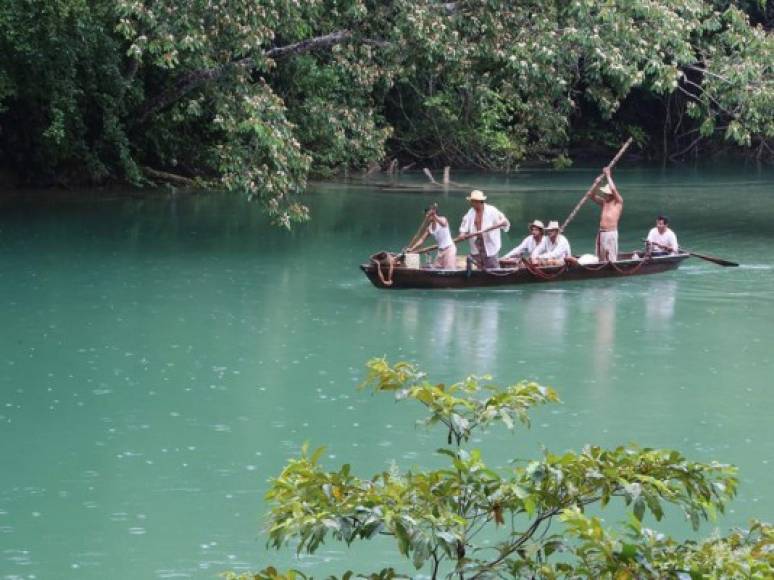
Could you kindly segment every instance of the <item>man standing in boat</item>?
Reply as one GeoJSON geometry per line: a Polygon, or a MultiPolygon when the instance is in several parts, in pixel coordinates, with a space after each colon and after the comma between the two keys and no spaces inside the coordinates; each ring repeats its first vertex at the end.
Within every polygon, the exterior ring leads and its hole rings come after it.
{"type": "Polygon", "coordinates": [[[429,235],[433,236],[438,246],[438,250],[436,258],[432,264],[432,268],[447,269],[456,269],[456,246],[452,238],[447,217],[438,216],[435,204],[426,210],[426,217],[429,222],[417,242],[410,247],[407,251],[412,252],[419,248],[429,235]]]}
{"type": "Polygon", "coordinates": [[[467,198],[472,208],[463,217],[459,232],[463,236],[470,237],[470,258],[480,270],[499,268],[498,254],[501,247],[500,229],[508,231],[510,227],[510,223],[503,213],[493,206],[485,203],[487,198],[481,190],[473,190],[467,198]],[[478,232],[483,232],[479,235],[469,236],[478,232]]]}
{"type": "Polygon", "coordinates": [[[500,261],[517,264],[524,254],[530,255],[541,242],[544,236],[544,225],[542,221],[536,219],[528,225],[530,234],[516,247],[506,254],[500,261]]]}
{"type": "Polygon", "coordinates": [[[610,168],[606,166],[603,170],[606,180],[606,184],[593,190],[590,198],[601,207],[600,225],[596,243],[596,253],[599,261],[616,261],[618,253],[618,224],[623,208],[623,200],[612,178],[610,168]]]}

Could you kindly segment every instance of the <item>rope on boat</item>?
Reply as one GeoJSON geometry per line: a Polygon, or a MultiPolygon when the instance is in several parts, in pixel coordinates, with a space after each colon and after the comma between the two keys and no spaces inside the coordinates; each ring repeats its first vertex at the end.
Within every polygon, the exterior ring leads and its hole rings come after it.
{"type": "Polygon", "coordinates": [[[607,266],[607,262],[602,262],[598,264],[594,265],[588,265],[577,262],[577,264],[585,270],[594,272],[599,271],[603,269],[607,266]]]}
{"type": "Polygon", "coordinates": [[[529,261],[525,259],[524,263],[528,271],[533,275],[544,280],[551,280],[556,278],[564,273],[567,269],[567,264],[565,263],[556,273],[552,274],[548,274],[542,271],[540,267],[534,265],[529,261]]]}
{"type": "Polygon", "coordinates": [[[393,273],[395,265],[395,260],[392,254],[385,252],[381,252],[370,256],[370,260],[374,263],[379,279],[383,285],[388,287],[393,285],[393,273]],[[387,276],[384,275],[381,267],[385,258],[388,264],[388,269],[387,276]]]}
{"type": "Polygon", "coordinates": [[[650,261],[651,259],[649,255],[645,255],[636,266],[627,269],[625,268],[621,268],[617,265],[615,261],[610,261],[609,263],[619,274],[628,276],[629,275],[634,275],[641,269],[645,263],[650,261]]]}

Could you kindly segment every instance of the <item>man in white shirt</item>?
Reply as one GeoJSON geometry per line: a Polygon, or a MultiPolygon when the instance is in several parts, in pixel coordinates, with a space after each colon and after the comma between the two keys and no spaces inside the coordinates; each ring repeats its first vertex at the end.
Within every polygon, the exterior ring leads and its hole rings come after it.
{"type": "Polygon", "coordinates": [[[456,247],[452,238],[447,218],[437,214],[436,206],[432,206],[426,210],[426,217],[429,223],[424,229],[419,238],[407,251],[412,252],[418,250],[429,235],[433,236],[438,246],[438,250],[436,258],[432,264],[432,268],[447,269],[456,269],[456,247]]]}
{"type": "Polygon", "coordinates": [[[492,230],[470,238],[470,258],[476,265],[478,269],[485,270],[499,267],[498,256],[501,246],[500,229],[509,230],[510,222],[498,209],[491,205],[485,203],[486,197],[481,190],[473,190],[467,198],[472,208],[465,215],[460,226],[459,233],[465,236],[490,229],[492,230]]]}
{"type": "Polygon", "coordinates": [[[534,220],[529,226],[529,235],[523,239],[521,243],[509,252],[499,261],[517,264],[524,254],[531,255],[534,250],[541,242],[544,236],[544,225],[542,221],[538,220],[534,220]]]}
{"type": "Polygon", "coordinates": [[[648,249],[651,255],[659,255],[674,254],[678,252],[679,248],[675,233],[668,227],[669,221],[667,217],[661,215],[657,217],[656,226],[650,230],[647,239],[648,249]]]}
{"type": "Polygon", "coordinates": [[[550,221],[548,225],[545,229],[546,234],[539,245],[535,249],[531,254],[532,261],[536,262],[541,265],[563,265],[568,258],[572,259],[571,249],[568,240],[563,235],[559,233],[559,225],[557,221],[550,221]]]}

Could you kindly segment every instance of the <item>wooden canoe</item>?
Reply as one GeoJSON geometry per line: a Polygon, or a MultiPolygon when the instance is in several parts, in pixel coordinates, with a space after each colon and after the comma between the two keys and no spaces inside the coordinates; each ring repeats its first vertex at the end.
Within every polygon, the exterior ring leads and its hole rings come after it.
{"type": "Polygon", "coordinates": [[[373,262],[361,264],[360,268],[376,287],[388,289],[458,289],[503,286],[532,283],[578,281],[591,279],[653,274],[678,268],[681,262],[691,255],[682,252],[677,254],[631,259],[632,253],[619,254],[620,259],[613,263],[607,262],[586,266],[581,265],[536,267],[525,268],[505,267],[484,271],[463,269],[449,270],[426,268],[408,268],[401,264],[395,265],[390,278],[387,266],[382,266],[382,277],[377,270],[377,265],[373,262]]]}

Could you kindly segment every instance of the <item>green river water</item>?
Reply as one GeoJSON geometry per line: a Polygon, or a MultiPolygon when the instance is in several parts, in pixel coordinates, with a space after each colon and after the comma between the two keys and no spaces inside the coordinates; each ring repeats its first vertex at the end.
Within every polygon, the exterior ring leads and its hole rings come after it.
{"type": "MultiPolygon", "coordinates": [[[[494,431],[478,445],[494,467],[514,457],[535,457],[543,445],[555,451],[630,442],[678,449],[693,459],[737,464],[741,475],[740,495],[717,525],[722,531],[756,517],[774,521],[774,253],[774,171],[740,166],[731,168],[620,169],[616,176],[626,202],[621,228],[621,250],[638,246],[660,210],[667,213],[685,247],[739,261],[741,268],[723,268],[691,258],[677,272],[621,279],[469,291],[386,291],[373,288],[357,267],[373,251],[401,248],[417,228],[423,207],[435,200],[456,225],[466,208],[463,191],[421,193],[354,185],[317,184],[307,197],[314,220],[291,233],[268,228],[257,206],[219,195],[36,201],[4,202],[0,213],[0,578],[77,579],[215,578],[222,571],[292,566],[316,575],[354,568],[364,572],[399,563],[388,540],[350,548],[330,542],[315,555],[296,559],[292,550],[267,551],[262,526],[267,482],[304,443],[326,446],[325,466],[351,463],[362,477],[391,466],[436,465],[444,434],[416,428],[417,408],[355,390],[368,358],[381,355],[418,362],[440,382],[487,371],[502,383],[528,378],[556,387],[564,403],[534,412],[532,430],[494,431]]],[[[596,174],[576,168],[565,172],[527,171],[511,175],[455,175],[456,180],[483,188],[514,225],[503,246],[516,245],[532,218],[563,220],[596,174]]],[[[598,209],[590,204],[567,231],[575,253],[592,252],[598,209]]],[[[656,527],[681,536],[689,533],[679,514],[656,527]]],[[[605,515],[612,524],[623,516],[615,511],[605,515]]]]}

